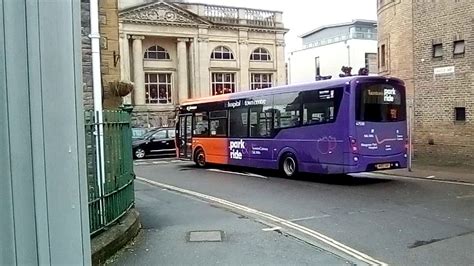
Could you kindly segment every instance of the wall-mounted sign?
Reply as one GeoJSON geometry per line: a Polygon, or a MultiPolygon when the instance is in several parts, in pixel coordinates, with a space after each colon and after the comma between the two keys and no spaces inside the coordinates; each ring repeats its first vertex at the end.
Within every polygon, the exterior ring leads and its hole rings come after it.
{"type": "Polygon", "coordinates": [[[434,68],[434,75],[440,75],[453,74],[455,71],[455,67],[453,66],[449,66],[447,67],[442,67],[434,68]]]}

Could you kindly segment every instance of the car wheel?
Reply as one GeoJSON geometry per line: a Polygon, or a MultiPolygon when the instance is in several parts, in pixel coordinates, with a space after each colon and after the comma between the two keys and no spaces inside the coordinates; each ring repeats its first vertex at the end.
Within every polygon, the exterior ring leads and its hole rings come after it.
{"type": "Polygon", "coordinates": [[[298,173],[298,169],[296,157],[291,153],[287,153],[282,157],[280,165],[280,170],[281,174],[285,177],[293,177],[298,173]]]}
{"type": "Polygon", "coordinates": [[[195,162],[197,166],[202,168],[206,166],[206,160],[204,151],[202,149],[198,149],[195,154],[195,162]]]}
{"type": "Polygon", "coordinates": [[[134,152],[134,157],[137,159],[143,159],[146,155],[146,153],[144,149],[140,148],[136,148],[134,152]]]}

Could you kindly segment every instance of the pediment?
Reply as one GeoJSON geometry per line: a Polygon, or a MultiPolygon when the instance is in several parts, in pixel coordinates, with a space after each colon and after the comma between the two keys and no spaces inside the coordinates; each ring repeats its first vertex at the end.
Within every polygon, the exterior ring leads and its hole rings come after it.
{"type": "Polygon", "coordinates": [[[132,8],[120,12],[119,17],[122,22],[145,24],[169,24],[190,25],[194,26],[199,25],[208,25],[213,24],[208,21],[191,12],[170,3],[160,1],[132,8]]]}

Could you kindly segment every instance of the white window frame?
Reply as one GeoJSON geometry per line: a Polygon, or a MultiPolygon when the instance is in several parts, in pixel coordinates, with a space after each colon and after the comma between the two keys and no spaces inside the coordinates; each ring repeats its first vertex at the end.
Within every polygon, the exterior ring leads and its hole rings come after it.
{"type": "Polygon", "coordinates": [[[166,105],[173,104],[172,92],[173,90],[173,73],[169,72],[145,72],[145,103],[152,105],[166,105]],[[151,93],[151,86],[156,85],[157,97],[152,100],[149,96],[151,93]],[[160,85],[166,85],[166,98],[160,98],[160,85]],[[164,83],[160,82],[160,75],[166,75],[165,81],[164,83]],[[156,75],[156,83],[151,81],[151,75],[156,75]]]}
{"type": "Polygon", "coordinates": [[[164,48],[158,45],[154,45],[145,50],[144,59],[149,60],[171,60],[168,51],[164,48]],[[156,56],[157,58],[150,58],[149,55],[151,54],[156,54],[156,56]],[[159,54],[163,54],[165,55],[164,57],[166,58],[158,58],[159,56],[159,54]],[[149,50],[153,48],[157,49],[155,50],[149,50]]]}
{"type": "Polygon", "coordinates": [[[235,79],[236,73],[234,72],[212,72],[211,75],[211,94],[213,95],[217,95],[231,93],[235,92],[236,85],[236,81],[235,79]],[[221,85],[223,89],[222,88],[223,93],[218,93],[218,89],[219,85],[221,85]],[[230,86],[230,91],[226,92],[224,90],[226,86],[230,86]],[[231,81],[226,81],[226,75],[229,75],[230,79],[229,80],[231,81]],[[222,81],[217,81],[219,75],[220,76],[222,81]]]}
{"type": "MultiPolygon", "coordinates": [[[[260,47],[255,49],[254,49],[250,57],[250,60],[253,61],[269,61],[273,60],[271,58],[270,52],[266,49],[262,47],[260,47]],[[268,56],[266,60],[262,60],[262,55],[268,56]],[[255,58],[258,56],[258,59],[255,58]]],[[[313,45],[315,44],[311,44],[309,45],[313,45]]]]}
{"type": "Polygon", "coordinates": [[[251,90],[256,90],[265,88],[269,88],[273,86],[273,73],[251,73],[250,78],[250,86],[251,90]],[[265,83],[263,80],[263,76],[267,76],[267,80],[265,83]],[[255,81],[255,77],[258,76],[259,76],[259,81],[255,81]]]}
{"type": "Polygon", "coordinates": [[[225,60],[223,61],[231,60],[235,60],[234,54],[230,48],[223,46],[218,46],[212,51],[211,55],[211,59],[214,60],[225,60]],[[216,58],[216,54],[220,54],[221,56],[221,58],[216,58]],[[227,54],[229,58],[224,58],[224,54],[227,54]]]}

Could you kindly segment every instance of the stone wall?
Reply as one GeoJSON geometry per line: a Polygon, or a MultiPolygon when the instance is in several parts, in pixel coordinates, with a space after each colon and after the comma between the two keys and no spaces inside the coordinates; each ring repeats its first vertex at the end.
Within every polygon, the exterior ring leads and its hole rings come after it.
{"type": "Polygon", "coordinates": [[[101,45],[101,63],[102,79],[104,91],[104,100],[103,104],[105,109],[117,109],[122,103],[122,98],[113,94],[113,93],[109,87],[109,82],[120,81],[120,60],[119,34],[118,11],[118,0],[100,0],[100,23],[101,45]]]}
{"type": "MultiPolygon", "coordinates": [[[[116,80],[120,80],[120,65],[119,58],[114,56],[114,52],[118,57],[119,51],[118,14],[118,0],[100,0],[99,15],[100,23],[101,45],[101,63],[102,81],[104,90],[103,95],[104,99],[103,101],[104,109],[113,109],[121,105],[122,101],[121,97],[116,96],[112,94],[109,88],[109,82],[116,80]]],[[[93,94],[91,41],[89,37],[90,31],[90,0],[81,0],[81,24],[82,46],[82,55],[84,99],[84,109],[89,110],[93,109],[93,94]]]]}
{"type": "Polygon", "coordinates": [[[176,112],[172,111],[145,111],[147,110],[139,111],[134,110],[132,114],[132,126],[135,127],[174,127],[175,125],[176,112]]]}
{"type": "Polygon", "coordinates": [[[89,0],[81,0],[81,28],[82,50],[82,64],[83,86],[83,102],[85,110],[89,110],[93,109],[93,91],[92,84],[93,86],[92,75],[92,66],[91,45],[91,41],[88,36],[90,33],[90,4],[89,0]]]}
{"type": "Polygon", "coordinates": [[[414,88],[413,81],[413,31],[412,0],[377,0],[378,8],[378,42],[379,74],[388,76],[392,76],[400,78],[405,81],[407,92],[407,96],[412,97],[414,88]],[[385,66],[381,63],[382,55],[382,45],[385,45],[385,66]]]}
{"type": "Polygon", "coordinates": [[[414,44],[415,110],[415,136],[414,141],[417,155],[424,157],[431,157],[435,160],[443,160],[474,165],[474,125],[473,121],[474,117],[474,45],[474,6],[471,1],[437,1],[433,2],[421,1],[414,1],[414,36],[416,36],[414,44]],[[465,40],[465,56],[453,56],[454,49],[453,44],[455,40],[465,40]],[[466,107],[466,122],[455,121],[455,107],[466,107]],[[433,58],[433,43],[442,43],[444,55],[440,58],[433,58]],[[434,75],[434,68],[454,67],[454,73],[448,73],[444,75],[434,75]]]}

